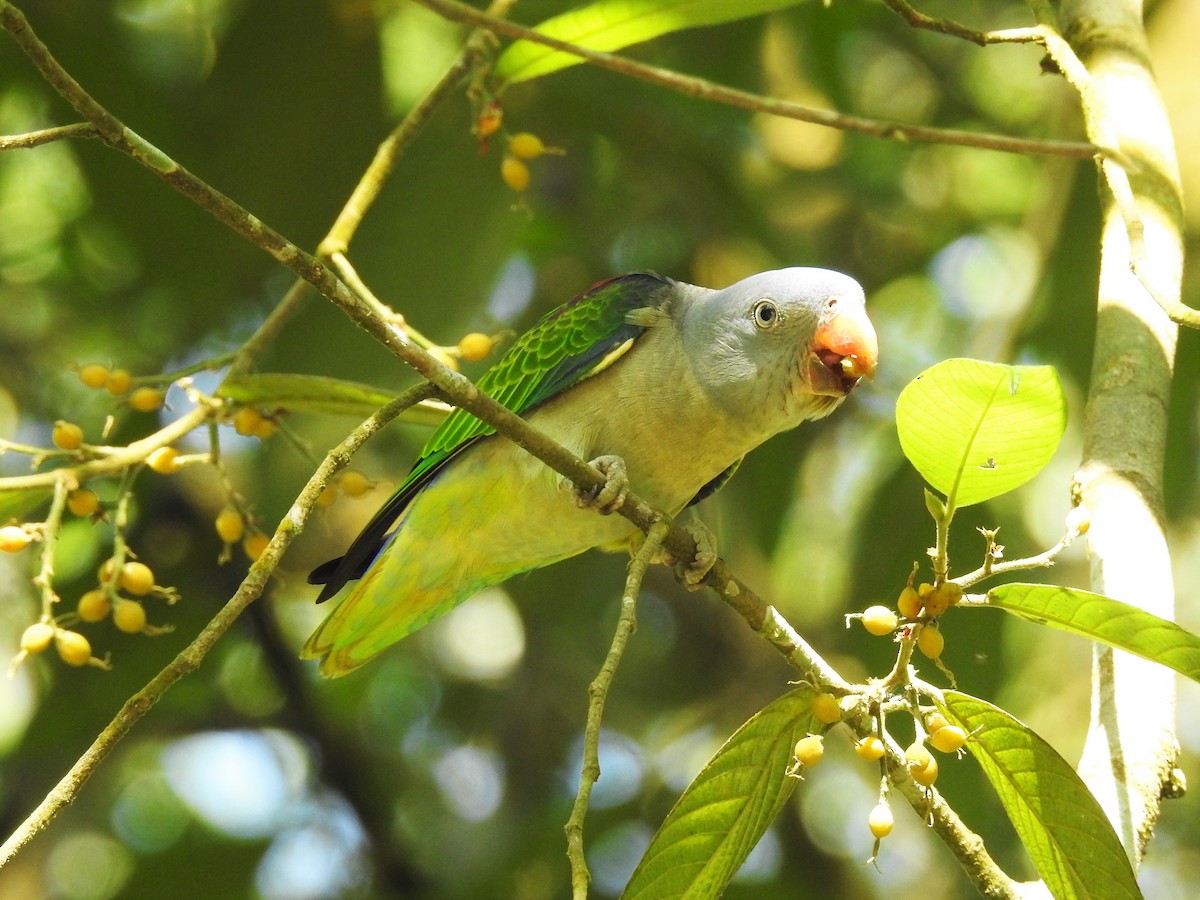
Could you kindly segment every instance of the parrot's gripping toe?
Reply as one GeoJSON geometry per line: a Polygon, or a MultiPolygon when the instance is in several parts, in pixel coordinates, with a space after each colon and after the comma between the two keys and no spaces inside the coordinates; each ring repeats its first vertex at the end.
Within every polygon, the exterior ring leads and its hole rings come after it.
{"type": "Polygon", "coordinates": [[[621,457],[614,455],[604,455],[590,461],[591,465],[600,471],[605,477],[605,484],[595,490],[581,491],[571,485],[576,504],[582,508],[595,510],[604,515],[609,515],[617,511],[624,503],[629,487],[628,477],[624,461],[621,457]]]}
{"type": "Polygon", "coordinates": [[[690,560],[682,560],[675,562],[675,576],[688,590],[693,591],[700,589],[717,560],[716,539],[712,532],[700,519],[693,516],[682,523],[684,528],[696,543],[696,552],[690,560]]]}

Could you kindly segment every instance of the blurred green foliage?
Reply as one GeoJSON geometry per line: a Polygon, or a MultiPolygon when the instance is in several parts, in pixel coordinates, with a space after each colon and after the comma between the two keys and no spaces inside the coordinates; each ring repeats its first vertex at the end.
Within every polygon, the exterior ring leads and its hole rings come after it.
{"type": "MultiPolygon", "coordinates": [[[[1098,228],[1094,170],[1078,162],[871,139],[703,103],[582,65],[511,89],[505,96],[505,127],[535,133],[567,153],[532,161],[533,184],[521,204],[499,178],[499,149],[482,152],[463,93],[439,108],[366,219],[349,255],[370,286],[425,334],[451,345],[467,331],[518,329],[600,278],[641,267],[716,288],[761,268],[801,264],[843,269],[864,283],[881,340],[881,373],[832,419],[774,439],[706,507],[726,559],[851,680],[886,671],[893,646],[843,626],[842,613],[893,599],[933,538],[917,474],[902,463],[892,415],[897,392],[920,370],[951,355],[1057,367],[1071,411],[1063,444],[1048,468],[1021,491],[958,513],[951,560],[972,568],[984,546],[972,528],[1001,524],[1013,554],[1040,551],[1058,539],[1078,452],[1093,323],[1098,228]]],[[[560,897],[569,889],[562,831],[577,778],[586,695],[615,623],[624,560],[594,553],[521,578],[408,640],[351,679],[321,682],[295,652],[319,616],[303,573],[344,546],[386,494],[386,485],[362,500],[341,499],[313,520],[270,589],[196,673],[173,688],[100,769],[78,800],[0,876],[3,897],[560,897]]],[[[319,241],[383,137],[434,81],[466,32],[408,4],[349,0],[280,5],[254,0],[31,0],[21,5],[36,31],[78,81],[128,125],[303,247],[319,241]]],[[[54,419],[76,420],[95,442],[106,414],[117,413],[109,444],[143,435],[155,422],[79,385],[68,366],[100,360],[144,375],[235,349],[286,290],[292,276],[133,163],[91,140],[0,154],[0,437],[45,445],[54,419]]],[[[670,36],[626,52],[659,65],[789,99],[898,120],[1054,138],[1079,134],[1075,101],[1029,46],[980,47],[907,28],[881,5],[840,1],[670,36]]],[[[725,736],[786,688],[794,673],[711,597],[683,593],[664,569],[649,578],[638,629],[609,699],[597,792],[586,830],[596,896],[614,896],[674,800],[725,736]]],[[[193,637],[245,574],[243,558],[220,567],[213,519],[226,500],[215,475],[199,468],[140,481],[130,544],[184,600],[150,614],[176,631],[153,640],[92,625],[93,644],[116,661],[109,674],[36,659],[0,687],[0,830],[7,834],[55,783],[124,701],[193,637]]],[[[971,889],[948,853],[903,809],[874,870],[866,867],[874,772],[831,738],[825,763],[812,771],[731,888],[729,897],[967,896],[971,889]]],[[[946,659],[964,689],[1013,711],[1070,759],[1077,755],[1087,713],[1088,645],[1074,638],[965,611],[946,618],[946,659]]],[[[325,302],[313,298],[262,362],[262,371],[334,376],[397,391],[415,377],[325,302]]],[[[1192,585],[1200,581],[1196,340],[1185,335],[1178,362],[1166,491],[1184,626],[1200,626],[1192,585]]],[[[262,445],[222,429],[227,471],[269,528],[313,470],[313,455],[279,436],[262,445]]],[[[1200,820],[1191,799],[1168,805],[1141,879],[1148,896],[1186,896],[1195,891],[1200,820]]],[[[0,41],[0,132],[6,135],[76,120],[7,39],[0,41]]],[[[946,763],[938,785],[1011,872],[1029,868],[973,762],[946,763]]],[[[0,655],[7,657],[37,610],[30,553],[0,560],[0,655]]],[[[109,550],[110,529],[71,522],[57,588],[71,606],[109,550]]],[[[428,431],[404,424],[374,439],[354,465],[385,483],[400,480],[428,431]]],[[[1200,81],[1195,54],[1170,39],[1176,28],[1154,31],[1166,90],[1200,81]]],[[[1022,4],[929,3],[981,28],[1028,23],[1022,4]]],[[[354,419],[295,413],[288,425],[316,455],[339,441],[354,419]]],[[[1184,770],[1194,774],[1200,738],[1195,686],[1182,688],[1184,770]]],[[[1084,585],[1087,564],[1074,554],[1045,577],[1084,585]]],[[[537,23],[564,6],[535,0],[517,6],[519,20],[537,23]]],[[[1162,0],[1156,18],[1183,20],[1190,0],[1162,0]]],[[[1185,174],[1200,168],[1200,147],[1179,143],[1185,174]]],[[[11,455],[0,460],[6,475],[27,465],[11,455]]],[[[101,480],[92,489],[111,500],[117,485],[101,480]]]]}

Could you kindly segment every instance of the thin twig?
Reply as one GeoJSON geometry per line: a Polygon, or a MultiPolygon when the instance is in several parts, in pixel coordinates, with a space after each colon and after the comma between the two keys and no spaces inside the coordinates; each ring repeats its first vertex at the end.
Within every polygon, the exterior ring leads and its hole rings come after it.
{"type": "Polygon", "coordinates": [[[94,125],[87,122],[61,126],[57,126],[16,135],[0,136],[0,151],[32,148],[56,141],[77,138],[97,138],[99,134],[94,125]]]}
{"type": "Polygon", "coordinates": [[[117,743],[158,699],[177,681],[197,668],[216,642],[249,604],[259,597],[289,544],[302,529],[311,511],[333,475],[344,466],[363,443],[404,409],[430,395],[429,385],[421,384],[409,390],[368,418],[327,455],[280,523],[268,546],[253,564],[236,592],[187,647],[141,689],[127,700],[118,713],[37,807],[0,847],[0,868],[4,867],[26,843],[45,827],[62,808],[74,800],[82,786],[117,743]]]}
{"type": "Polygon", "coordinates": [[[669,529],[666,522],[658,521],[650,527],[640,548],[630,561],[618,622],[609,650],[599,672],[588,688],[589,701],[584,734],[583,760],[578,790],[565,829],[567,840],[574,900],[586,899],[590,878],[584,853],[583,828],[593,785],[600,778],[599,749],[602,718],[607,695],[629,638],[636,628],[636,603],[646,571],[658,552],[669,529]]]}
{"type": "Polygon", "coordinates": [[[814,108],[733,88],[700,78],[684,75],[614,54],[588,49],[494,17],[454,0],[414,0],[419,4],[449,19],[484,28],[512,38],[532,41],[580,57],[602,68],[668,88],[695,98],[867,135],[906,142],[912,141],[958,145],[1014,153],[1048,155],[1090,159],[1104,152],[1102,148],[1082,142],[1032,139],[905,124],[848,115],[830,110],[814,108]]]}

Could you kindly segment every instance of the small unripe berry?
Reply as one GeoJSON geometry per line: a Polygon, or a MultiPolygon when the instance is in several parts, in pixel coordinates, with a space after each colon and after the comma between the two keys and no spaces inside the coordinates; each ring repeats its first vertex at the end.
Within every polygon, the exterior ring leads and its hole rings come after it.
{"type": "Polygon", "coordinates": [[[874,605],[867,608],[862,615],[861,621],[865,629],[872,634],[878,636],[890,634],[898,625],[897,613],[889,608],[881,605],[874,605]]]}
{"type": "Polygon", "coordinates": [[[908,619],[915,619],[919,617],[923,604],[920,596],[916,590],[910,586],[906,586],[902,591],[897,601],[897,609],[901,615],[908,619]]]}
{"type": "Polygon", "coordinates": [[[508,150],[514,156],[520,159],[532,159],[543,155],[547,149],[541,138],[531,132],[521,132],[510,137],[508,141],[508,150]]]}
{"type": "Polygon", "coordinates": [[[808,735],[797,742],[794,748],[794,756],[801,765],[812,766],[819,762],[823,757],[823,738],[818,735],[808,735]]]}
{"type": "Polygon", "coordinates": [[[877,736],[871,735],[859,741],[855,745],[855,752],[859,757],[868,762],[876,761],[884,755],[885,751],[885,746],[881,738],[877,736]]]}
{"type": "Polygon", "coordinates": [[[523,161],[512,155],[505,155],[501,164],[501,175],[504,182],[509,188],[518,193],[525,191],[529,186],[531,179],[531,174],[529,168],[523,161]]]}
{"type": "Polygon", "coordinates": [[[55,445],[61,449],[70,451],[79,449],[83,442],[83,432],[81,427],[76,424],[60,420],[53,426],[52,439],[55,445]]]}
{"type": "Polygon", "coordinates": [[[164,446],[156,449],[147,457],[147,465],[155,472],[166,475],[173,474],[180,469],[181,465],[178,461],[179,451],[172,447],[164,446]]]}
{"type": "Polygon", "coordinates": [[[338,486],[342,492],[351,497],[361,497],[371,490],[372,482],[361,471],[351,469],[342,472],[337,481],[338,486]]]}
{"type": "Polygon", "coordinates": [[[476,122],[475,129],[476,135],[481,138],[487,138],[499,131],[503,121],[503,111],[498,103],[489,103],[482,110],[476,122]]]}
{"type": "Polygon", "coordinates": [[[150,387],[140,387],[133,391],[129,398],[129,406],[139,412],[151,412],[161,408],[165,394],[161,390],[150,387]]]}
{"type": "Polygon", "coordinates": [[[106,386],[109,376],[109,371],[106,365],[99,364],[89,364],[80,368],[78,372],[78,376],[81,382],[86,386],[93,389],[100,389],[106,386]]]}
{"type": "Polygon", "coordinates": [[[841,717],[841,710],[836,698],[826,692],[820,692],[813,696],[810,705],[810,711],[813,717],[823,724],[829,725],[839,721],[841,717]]]}
{"type": "Polygon", "coordinates": [[[885,803],[880,803],[871,810],[868,819],[868,825],[873,836],[877,839],[881,839],[887,836],[892,832],[894,825],[894,817],[889,807],[885,803]]]}
{"type": "Polygon", "coordinates": [[[72,514],[80,517],[89,516],[97,512],[101,506],[98,496],[89,489],[81,488],[68,493],[66,500],[67,507],[72,514]]]}
{"type": "Polygon", "coordinates": [[[132,385],[132,377],[128,371],[123,369],[109,371],[105,386],[109,393],[115,396],[124,394],[128,392],[132,385]]]}
{"type": "Polygon", "coordinates": [[[258,409],[251,407],[241,407],[234,415],[232,421],[236,432],[241,435],[246,436],[252,436],[255,430],[264,418],[258,409]]]}
{"type": "Polygon", "coordinates": [[[154,574],[148,566],[140,562],[131,561],[125,563],[122,568],[119,580],[120,587],[132,594],[140,596],[148,594],[154,587],[154,574]]]}
{"type": "Polygon", "coordinates": [[[966,742],[968,734],[959,726],[947,725],[932,732],[929,739],[934,748],[945,753],[957,752],[966,742]]]}
{"type": "Polygon", "coordinates": [[[1069,534],[1076,535],[1082,535],[1087,533],[1090,527],[1090,510],[1085,506],[1079,505],[1072,508],[1068,513],[1066,519],[1066,529],[1069,534]]]}
{"type": "Polygon", "coordinates": [[[247,535],[242,544],[245,553],[248,558],[253,561],[258,559],[265,550],[271,539],[261,531],[255,531],[247,535]]]}
{"type": "Polygon", "coordinates": [[[0,550],[11,553],[19,552],[27,547],[31,541],[29,534],[22,528],[16,525],[7,525],[0,528],[0,550]]]}
{"type": "Polygon", "coordinates": [[[77,632],[66,630],[60,630],[55,633],[55,643],[58,654],[63,661],[69,665],[78,667],[86,665],[91,659],[91,647],[86,637],[77,632]]]}
{"type": "Polygon", "coordinates": [[[101,589],[93,589],[83,594],[77,605],[77,613],[82,621],[92,623],[100,621],[106,617],[111,610],[111,604],[107,593],[101,589]]]}
{"type": "Polygon", "coordinates": [[[136,600],[121,598],[116,603],[113,609],[113,620],[115,625],[120,631],[131,634],[140,633],[145,629],[147,622],[147,617],[144,606],[136,600]]]}
{"type": "Polygon", "coordinates": [[[30,654],[42,652],[48,647],[55,636],[55,628],[47,622],[38,622],[28,626],[23,632],[20,643],[20,650],[30,654]]]}
{"type": "Polygon", "coordinates": [[[233,544],[242,539],[245,529],[245,523],[242,515],[235,507],[226,507],[217,516],[215,522],[215,530],[225,544],[233,544]]]}
{"type": "Polygon", "coordinates": [[[494,344],[493,338],[485,333],[473,332],[463,336],[458,343],[458,350],[463,359],[472,362],[477,362],[486,358],[492,351],[494,344]]]}
{"type": "Polygon", "coordinates": [[[922,628],[917,638],[917,647],[925,656],[931,659],[938,659],[943,652],[945,641],[944,637],[939,629],[926,623],[922,628]]]}

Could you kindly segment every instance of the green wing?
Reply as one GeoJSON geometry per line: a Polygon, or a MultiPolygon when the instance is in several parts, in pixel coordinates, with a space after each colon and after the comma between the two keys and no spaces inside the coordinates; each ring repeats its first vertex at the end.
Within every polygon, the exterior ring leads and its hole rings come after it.
{"type": "MultiPolygon", "coordinates": [[[[661,293],[675,284],[671,280],[652,273],[634,273],[607,280],[549,313],[523,335],[478,382],[478,388],[520,416],[614,362],[648,327],[629,321],[632,312],[661,303],[661,293]]],[[[332,597],[348,581],[361,577],[382,548],[392,525],[413,498],[449,460],[479,438],[494,433],[494,428],[462,409],[455,409],[429,440],[409,475],[354,541],[344,556],[322,564],[309,575],[309,583],[325,585],[316,602],[332,597]]]]}

